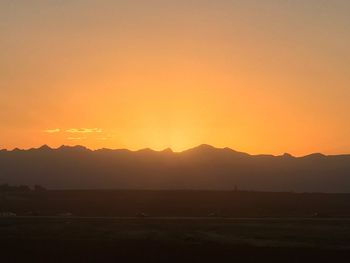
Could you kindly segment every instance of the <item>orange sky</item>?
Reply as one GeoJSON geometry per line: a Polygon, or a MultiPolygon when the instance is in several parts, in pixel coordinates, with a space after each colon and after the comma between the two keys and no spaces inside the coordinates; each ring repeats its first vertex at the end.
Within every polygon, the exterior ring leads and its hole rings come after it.
{"type": "Polygon", "coordinates": [[[276,1],[228,0],[127,1],[95,0],[54,1],[40,0],[30,1],[6,0],[0,2],[0,148],[28,148],[48,144],[52,146],[81,144],[93,148],[121,148],[138,149],[148,147],[159,150],[170,147],[177,151],[205,143],[252,153],[265,153],[280,154],[284,152],[300,155],[312,152],[337,153],[350,153],[350,30],[350,2],[343,0],[276,1]]]}

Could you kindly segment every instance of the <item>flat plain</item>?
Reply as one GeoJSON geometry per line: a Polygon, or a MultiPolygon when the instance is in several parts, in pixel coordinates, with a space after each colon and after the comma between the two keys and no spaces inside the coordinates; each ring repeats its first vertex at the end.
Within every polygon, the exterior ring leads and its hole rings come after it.
{"type": "Polygon", "coordinates": [[[136,262],[327,262],[350,262],[350,220],[347,216],[348,195],[240,192],[179,191],[92,191],[50,191],[23,193],[3,193],[0,204],[3,211],[10,211],[17,214],[11,217],[6,216],[0,217],[0,242],[2,258],[8,262],[136,262]]]}

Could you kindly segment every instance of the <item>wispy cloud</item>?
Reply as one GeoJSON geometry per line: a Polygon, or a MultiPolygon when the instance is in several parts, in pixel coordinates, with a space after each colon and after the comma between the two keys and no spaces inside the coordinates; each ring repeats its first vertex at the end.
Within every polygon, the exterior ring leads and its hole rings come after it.
{"type": "Polygon", "coordinates": [[[69,137],[66,139],[71,140],[84,140],[88,138],[86,137],[69,137]]]}
{"type": "Polygon", "coordinates": [[[61,131],[60,129],[46,129],[48,130],[44,130],[43,132],[48,133],[57,133],[61,131]]]}
{"type": "Polygon", "coordinates": [[[102,129],[98,128],[74,128],[66,130],[67,133],[101,133],[103,132],[102,129]]]}
{"type": "Polygon", "coordinates": [[[109,140],[113,137],[100,137],[98,138],[96,139],[98,140],[109,140]]]}

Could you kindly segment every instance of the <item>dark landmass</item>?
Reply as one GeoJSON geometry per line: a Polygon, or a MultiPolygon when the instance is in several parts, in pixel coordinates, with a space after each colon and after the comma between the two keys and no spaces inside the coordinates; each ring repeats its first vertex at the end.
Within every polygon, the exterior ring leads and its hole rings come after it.
{"type": "Polygon", "coordinates": [[[159,152],[148,150],[133,152],[126,150],[102,150],[92,151],[81,146],[52,149],[46,146],[29,150],[0,151],[0,236],[1,260],[7,262],[262,262],[350,262],[350,193],[350,155],[328,156],[316,154],[298,158],[289,155],[277,156],[264,155],[254,156],[229,149],[219,149],[204,145],[181,153],[174,153],[170,150],[159,152]],[[72,189],[70,190],[46,190],[51,189],[72,189]]]}
{"type": "Polygon", "coordinates": [[[6,262],[166,262],[285,262],[349,262],[350,256],[350,225],[348,220],[261,220],[257,219],[253,220],[242,219],[238,220],[222,219],[164,219],[142,218],[135,219],[91,218],[0,218],[0,233],[1,261],[6,262]]]}
{"type": "Polygon", "coordinates": [[[5,262],[168,262],[350,262],[350,194],[335,194],[231,191],[157,190],[46,190],[39,186],[32,188],[3,185],[0,189],[0,237],[1,259],[5,262]]]}
{"type": "Polygon", "coordinates": [[[205,217],[232,218],[350,218],[350,194],[287,193],[279,192],[222,191],[166,190],[158,190],[154,191],[148,190],[46,190],[38,187],[28,191],[0,191],[0,212],[10,212],[20,216],[46,216],[69,215],[83,217],[173,217],[194,217],[198,218],[205,217]]]}
{"type": "Polygon", "coordinates": [[[350,193],[350,155],[325,156],[319,153],[297,158],[287,154],[281,156],[263,155],[251,155],[235,151],[228,148],[220,149],[207,145],[200,146],[180,153],[175,153],[170,150],[158,152],[148,149],[137,151],[104,149],[93,151],[81,146],[71,147],[65,146],[55,149],[44,146],[38,149],[5,151],[0,151],[0,183],[33,185],[38,184],[53,189],[196,189],[219,190],[232,190],[236,188],[243,190],[274,191],[319,192],[350,193]]]}

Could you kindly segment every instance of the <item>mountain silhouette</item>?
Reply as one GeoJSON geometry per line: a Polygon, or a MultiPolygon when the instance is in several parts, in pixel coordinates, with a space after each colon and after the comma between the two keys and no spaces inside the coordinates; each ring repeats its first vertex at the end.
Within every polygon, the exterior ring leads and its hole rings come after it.
{"type": "Polygon", "coordinates": [[[294,157],[288,153],[279,156],[267,155],[252,155],[227,148],[218,148],[208,145],[202,145],[179,153],[173,152],[170,148],[160,152],[149,149],[134,151],[125,149],[113,150],[109,149],[91,150],[83,146],[63,146],[53,149],[45,145],[37,149],[23,150],[17,149],[10,151],[0,150],[0,183],[6,183],[14,185],[30,185],[39,184],[54,189],[180,189],[234,190],[236,186],[242,190],[277,191],[316,192],[350,192],[350,155],[336,155],[328,156],[318,153],[300,157],[294,157]]]}

